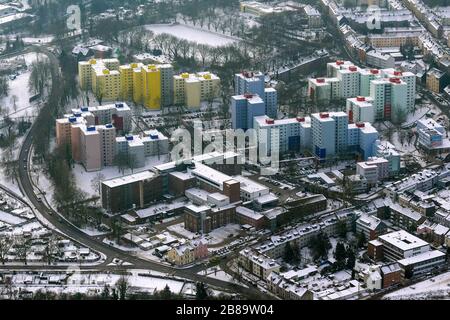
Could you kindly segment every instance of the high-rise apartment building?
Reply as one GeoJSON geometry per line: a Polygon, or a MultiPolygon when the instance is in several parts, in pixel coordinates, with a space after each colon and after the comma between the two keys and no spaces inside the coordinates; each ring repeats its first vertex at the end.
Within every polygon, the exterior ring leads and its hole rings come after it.
{"type": "Polygon", "coordinates": [[[265,156],[273,152],[287,153],[285,152],[309,150],[320,160],[324,160],[328,157],[345,153],[358,153],[363,160],[373,156],[375,142],[378,138],[378,132],[367,122],[349,123],[347,114],[343,112],[332,112],[328,113],[317,113],[313,114],[309,117],[302,117],[287,119],[275,120],[265,116],[254,117],[254,126],[258,139],[258,143],[266,145],[266,149],[265,156]]]}
{"type": "Polygon", "coordinates": [[[116,104],[94,107],[84,107],[72,110],[72,114],[65,115],[64,118],[56,120],[56,140],[58,146],[66,145],[70,148],[73,160],[83,165],[87,171],[95,171],[114,164],[118,150],[120,151],[122,147],[121,141],[123,140],[126,155],[133,154],[133,162],[128,162],[135,168],[141,167],[145,165],[145,158],[150,156],[159,155],[163,155],[168,153],[168,139],[156,130],[145,131],[141,136],[133,136],[117,137],[117,132],[129,132],[131,128],[131,109],[124,103],[116,103],[116,104]]]}
{"type": "Polygon", "coordinates": [[[410,72],[404,72],[398,71],[392,68],[377,70],[379,69],[363,69],[359,68],[348,61],[338,61],[327,64],[327,78],[321,78],[309,79],[309,87],[308,94],[312,100],[325,104],[331,100],[340,99],[353,99],[357,97],[371,97],[375,115],[375,120],[387,120],[400,121],[404,120],[407,114],[413,112],[415,103],[416,85],[416,78],[414,74],[410,72]]]}
{"type": "Polygon", "coordinates": [[[265,115],[265,104],[261,97],[257,95],[253,94],[247,94],[243,95],[233,96],[231,100],[232,128],[236,130],[237,129],[241,129],[245,130],[253,128],[254,117],[261,116],[265,115]]]}
{"type": "Polygon", "coordinates": [[[117,100],[121,99],[131,101],[143,105],[149,109],[155,110],[172,105],[176,99],[176,103],[185,104],[189,107],[200,107],[200,101],[216,98],[219,90],[220,79],[215,75],[208,72],[201,72],[194,75],[188,75],[187,81],[183,75],[184,82],[182,87],[174,83],[178,76],[174,76],[173,66],[169,64],[153,64],[133,63],[125,65],[121,65],[117,59],[90,59],[92,60],[79,62],[78,67],[79,80],[82,90],[90,90],[99,98],[105,101],[117,100]]]}
{"type": "Polygon", "coordinates": [[[373,99],[369,97],[360,96],[352,98],[347,99],[346,109],[349,118],[349,122],[353,123],[356,122],[366,122],[373,123],[375,120],[375,116],[374,107],[372,103],[373,99]]]}
{"type": "Polygon", "coordinates": [[[166,137],[160,132],[156,130],[149,130],[151,131],[146,131],[141,135],[128,135],[121,137],[117,137],[115,140],[115,154],[117,155],[121,153],[127,157],[130,164],[135,168],[140,168],[145,166],[145,160],[147,157],[163,155],[167,154],[169,150],[169,142],[167,137],[166,137]]]}
{"type": "Polygon", "coordinates": [[[276,120],[272,119],[265,115],[263,116],[254,117],[254,128],[257,132],[258,143],[264,143],[266,147],[265,156],[270,155],[272,151],[283,153],[294,151],[297,152],[309,148],[311,141],[311,121],[310,117],[295,118],[276,120]],[[278,148],[273,151],[272,147],[278,148]]]}
{"type": "Polygon", "coordinates": [[[202,101],[210,101],[218,96],[220,87],[220,80],[216,75],[209,72],[200,72],[195,74],[183,73],[182,74],[173,76],[174,104],[186,105],[189,108],[199,108],[202,101]]]}
{"type": "Polygon", "coordinates": [[[265,77],[263,73],[259,72],[248,72],[244,71],[244,72],[235,75],[234,81],[235,91],[235,95],[256,94],[264,100],[265,104],[265,114],[272,118],[277,118],[277,108],[278,100],[277,91],[273,88],[270,87],[266,88],[265,85],[265,77]]]}

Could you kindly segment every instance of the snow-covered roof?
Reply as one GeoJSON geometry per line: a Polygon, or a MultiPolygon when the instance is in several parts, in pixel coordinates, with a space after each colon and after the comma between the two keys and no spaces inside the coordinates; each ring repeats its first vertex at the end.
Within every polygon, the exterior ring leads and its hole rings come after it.
{"type": "Polygon", "coordinates": [[[236,209],[236,214],[242,215],[252,219],[257,220],[262,219],[264,216],[258,212],[247,208],[246,207],[238,206],[236,209]]]}
{"type": "Polygon", "coordinates": [[[388,243],[393,246],[398,248],[403,251],[413,250],[425,246],[429,246],[429,244],[425,241],[403,230],[393,232],[379,236],[378,239],[384,243],[388,243]]]}
{"type": "Polygon", "coordinates": [[[373,215],[362,215],[357,221],[356,223],[361,225],[371,230],[376,230],[376,229],[382,222],[380,219],[373,215]]]}
{"type": "Polygon", "coordinates": [[[247,192],[250,194],[259,192],[260,193],[266,192],[268,195],[269,191],[269,188],[250,179],[242,176],[233,176],[233,179],[240,182],[240,189],[245,192],[247,192]]]}
{"type": "Polygon", "coordinates": [[[402,266],[407,266],[412,265],[426,261],[433,259],[437,259],[442,258],[440,259],[445,259],[446,254],[438,250],[432,250],[421,254],[407,258],[398,261],[398,263],[402,266]]]}

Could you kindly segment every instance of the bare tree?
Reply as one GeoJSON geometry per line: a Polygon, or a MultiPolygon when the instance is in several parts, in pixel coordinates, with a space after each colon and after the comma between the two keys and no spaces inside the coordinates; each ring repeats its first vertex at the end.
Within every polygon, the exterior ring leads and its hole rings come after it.
{"type": "Polygon", "coordinates": [[[205,67],[206,58],[207,58],[210,51],[211,51],[209,46],[203,44],[199,44],[197,47],[197,50],[201,58],[202,66],[203,67],[205,67]]]}
{"type": "Polygon", "coordinates": [[[0,238],[0,261],[2,262],[3,266],[7,260],[7,255],[13,244],[13,238],[7,235],[2,235],[0,238]]]}
{"type": "Polygon", "coordinates": [[[27,257],[30,251],[31,247],[31,243],[27,239],[21,238],[15,242],[16,252],[16,254],[19,259],[20,260],[24,261],[24,264],[27,265],[27,257]]]}
{"type": "Polygon", "coordinates": [[[129,170],[130,168],[133,174],[134,170],[135,169],[136,169],[138,164],[137,161],[137,159],[135,155],[133,154],[129,154],[128,157],[128,164],[129,170]]]}
{"type": "Polygon", "coordinates": [[[5,279],[4,284],[5,290],[9,299],[12,299],[14,292],[13,287],[14,289],[14,284],[12,280],[12,276],[7,276],[5,279]]]}
{"type": "Polygon", "coordinates": [[[51,236],[48,241],[45,247],[44,252],[43,258],[50,266],[52,262],[56,260],[56,259],[59,254],[59,248],[57,240],[55,236],[51,236]]]}
{"type": "Polygon", "coordinates": [[[123,175],[128,164],[128,157],[127,153],[123,152],[118,152],[115,156],[114,160],[114,164],[118,167],[118,171],[123,175]]]}
{"type": "Polygon", "coordinates": [[[100,172],[99,171],[91,180],[91,185],[92,189],[96,190],[98,193],[99,195],[101,191],[101,182],[106,179],[105,175],[100,172]]]}
{"type": "Polygon", "coordinates": [[[124,276],[121,276],[116,284],[116,288],[118,292],[119,297],[119,300],[125,300],[128,293],[129,287],[129,282],[126,276],[122,275],[124,276]]]}
{"type": "Polygon", "coordinates": [[[17,112],[17,103],[18,99],[17,95],[12,95],[10,99],[12,105],[15,112],[17,112]]]}
{"type": "Polygon", "coordinates": [[[102,103],[104,95],[104,90],[102,85],[98,83],[95,89],[95,96],[100,106],[102,103]]]}

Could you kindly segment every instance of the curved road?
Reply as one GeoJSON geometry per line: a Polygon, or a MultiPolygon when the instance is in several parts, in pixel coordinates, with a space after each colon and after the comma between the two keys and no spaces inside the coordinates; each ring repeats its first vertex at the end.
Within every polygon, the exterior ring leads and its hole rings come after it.
{"type": "MultiPolygon", "coordinates": [[[[202,269],[199,265],[186,269],[177,269],[151,261],[145,260],[131,255],[121,250],[108,245],[97,239],[86,234],[64,219],[61,219],[58,213],[44,204],[35,193],[34,188],[29,175],[29,163],[30,151],[32,147],[36,125],[40,118],[38,117],[23,142],[18,159],[19,165],[19,181],[22,191],[40,214],[58,230],[69,237],[90,248],[105,255],[107,259],[104,263],[96,267],[90,266],[85,268],[98,268],[103,269],[108,268],[117,268],[106,265],[114,258],[117,258],[133,264],[130,268],[153,270],[165,273],[195,281],[200,281],[212,286],[225,289],[252,299],[270,299],[273,298],[263,293],[256,288],[248,288],[228,282],[203,276],[196,274],[202,269]]],[[[56,82],[59,75],[59,62],[53,54],[45,48],[33,46],[33,50],[47,55],[52,63],[52,80],[56,82]]],[[[21,269],[22,267],[5,266],[1,268],[14,269],[21,269]]],[[[45,104],[43,108],[49,108],[49,104],[45,104]]],[[[28,268],[38,268],[33,265],[28,268]]],[[[52,95],[55,86],[52,86],[52,95]]]]}

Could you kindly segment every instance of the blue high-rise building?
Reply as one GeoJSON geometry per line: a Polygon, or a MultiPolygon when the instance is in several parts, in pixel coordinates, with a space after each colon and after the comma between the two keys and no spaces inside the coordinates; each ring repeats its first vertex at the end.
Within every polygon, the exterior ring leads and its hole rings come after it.
{"type": "Polygon", "coordinates": [[[235,95],[243,95],[247,93],[256,94],[263,98],[265,97],[264,93],[265,85],[264,74],[260,72],[244,72],[235,75],[235,95]]]}
{"type": "Polygon", "coordinates": [[[263,100],[258,95],[254,94],[246,94],[244,95],[237,95],[232,97],[231,100],[232,127],[234,129],[241,129],[245,130],[253,128],[253,118],[257,116],[261,116],[265,114],[265,104],[263,100]]]}
{"type": "Polygon", "coordinates": [[[273,88],[265,88],[264,93],[265,109],[266,115],[272,118],[276,119],[277,117],[277,109],[278,111],[277,102],[277,92],[278,91],[273,88]]]}
{"type": "Polygon", "coordinates": [[[235,95],[243,95],[248,93],[257,95],[263,99],[265,103],[265,114],[272,118],[277,118],[277,91],[272,88],[265,88],[265,77],[263,73],[259,72],[243,72],[239,74],[236,74],[234,79],[235,85],[235,95]]]}

